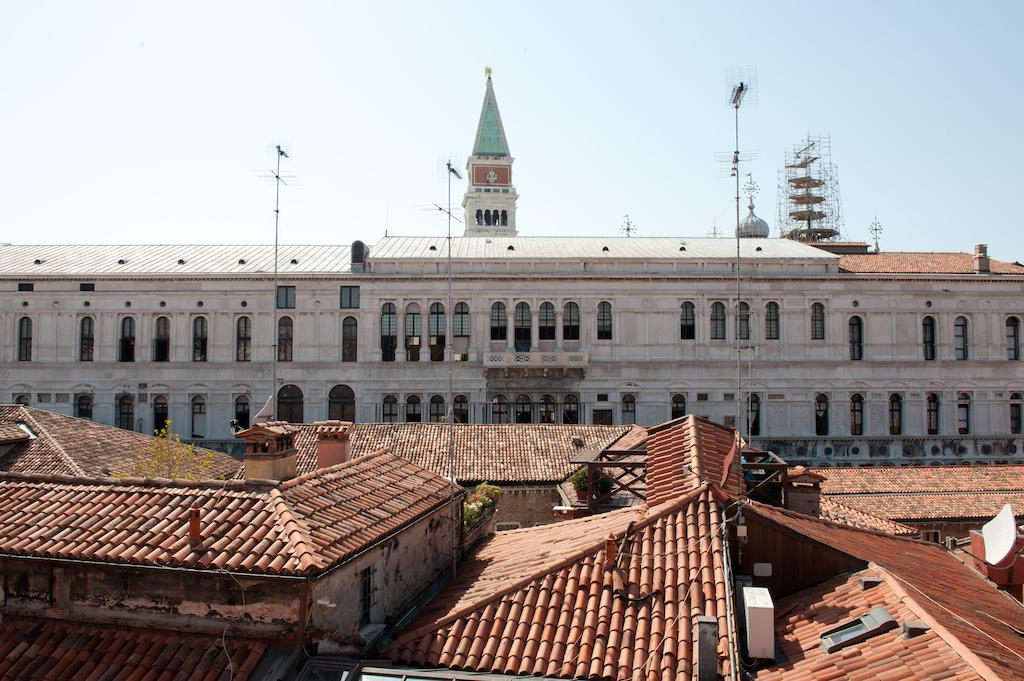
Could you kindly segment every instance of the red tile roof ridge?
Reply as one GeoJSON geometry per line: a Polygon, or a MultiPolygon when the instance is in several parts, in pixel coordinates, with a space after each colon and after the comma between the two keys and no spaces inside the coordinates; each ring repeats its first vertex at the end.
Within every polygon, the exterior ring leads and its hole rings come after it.
{"type": "Polygon", "coordinates": [[[0,482],[5,480],[72,485],[119,487],[123,486],[168,488],[250,490],[256,491],[280,485],[277,481],[270,480],[240,479],[219,480],[215,479],[193,480],[178,478],[134,477],[92,477],[85,475],[70,475],[51,473],[32,473],[13,471],[0,471],[0,482]]]}
{"type": "Polygon", "coordinates": [[[15,405],[19,407],[22,414],[25,419],[30,424],[30,429],[39,436],[45,436],[62,460],[78,475],[85,475],[85,471],[64,448],[58,439],[49,434],[46,428],[33,417],[29,409],[22,405],[15,405]]]}
{"type": "MultiPolygon", "coordinates": [[[[909,472],[921,472],[934,473],[937,480],[949,482],[948,487],[934,486],[920,492],[935,493],[944,491],[955,492],[991,492],[1024,491],[1024,483],[997,487],[972,487],[968,490],[953,485],[950,477],[942,474],[948,472],[957,472],[961,478],[964,474],[996,472],[1015,472],[1024,474],[1024,463],[1006,463],[1008,464],[938,465],[913,465],[909,466],[887,465],[856,467],[815,467],[807,470],[826,476],[822,493],[830,496],[845,495],[880,494],[894,494],[893,490],[881,489],[866,491],[851,488],[852,482],[842,481],[842,477],[878,477],[890,472],[903,475],[909,472]],[[837,487],[833,490],[825,489],[829,487],[837,487]]],[[[898,494],[910,494],[910,490],[901,489],[898,494]]]]}
{"type": "MultiPolygon", "coordinates": [[[[602,536],[592,544],[587,546],[557,560],[540,566],[532,572],[494,591],[481,600],[473,601],[446,614],[442,617],[415,630],[404,632],[395,638],[392,645],[402,640],[414,639],[445,626],[506,596],[527,586],[537,580],[540,576],[552,573],[598,552],[603,552],[607,538],[602,536]]],[[[709,490],[711,486],[706,483],[658,506],[655,513],[648,512],[646,506],[629,507],[603,514],[592,515],[582,519],[565,521],[555,524],[563,528],[569,524],[617,514],[626,516],[631,511],[639,517],[631,527],[618,532],[608,532],[617,541],[621,541],[627,532],[634,533],[645,528],[663,517],[679,510],[709,490]]],[[[537,526],[508,531],[501,533],[507,535],[538,531],[537,526]]]]}
{"type": "MultiPolygon", "coordinates": [[[[823,496],[820,501],[821,511],[831,513],[830,509],[824,508],[831,505],[836,510],[842,511],[849,516],[853,516],[862,522],[875,523],[879,529],[887,525],[890,529],[889,534],[898,535],[919,535],[919,529],[910,526],[845,504],[835,498],[823,496]],[[864,516],[863,520],[859,516],[864,516]]],[[[851,521],[845,521],[839,520],[842,524],[857,527],[863,527],[863,525],[858,525],[851,521]]],[[[834,520],[831,516],[826,517],[819,514],[819,519],[834,520]]]]}
{"type": "MultiPolygon", "coordinates": [[[[948,608],[937,602],[922,591],[889,570],[874,562],[868,562],[869,567],[886,582],[887,586],[926,624],[980,676],[987,681],[1001,681],[1002,677],[997,673],[975,653],[968,648],[937,619],[918,603],[917,599],[909,593],[908,588],[916,592],[993,642],[1020,658],[1021,654],[1009,648],[948,608]]],[[[1012,599],[1007,593],[999,592],[1012,599]]]]}
{"type": "Polygon", "coordinates": [[[326,567],[325,561],[321,560],[314,547],[308,526],[293,514],[287,502],[278,488],[270,488],[269,497],[275,512],[275,522],[288,539],[292,547],[292,551],[299,564],[299,571],[303,572],[326,567]]]}
{"type": "Polygon", "coordinates": [[[384,448],[376,451],[358,455],[349,460],[328,467],[316,469],[282,482],[277,485],[280,489],[289,489],[309,480],[322,477],[343,471],[365,462],[369,459],[391,454],[390,449],[384,448]]]}

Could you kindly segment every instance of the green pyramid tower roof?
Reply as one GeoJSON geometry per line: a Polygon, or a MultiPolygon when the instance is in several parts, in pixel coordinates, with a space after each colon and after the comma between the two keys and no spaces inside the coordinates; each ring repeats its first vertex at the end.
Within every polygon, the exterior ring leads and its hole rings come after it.
{"type": "Polygon", "coordinates": [[[486,89],[472,155],[493,156],[509,156],[508,145],[493,89],[490,75],[487,76],[486,89]]]}

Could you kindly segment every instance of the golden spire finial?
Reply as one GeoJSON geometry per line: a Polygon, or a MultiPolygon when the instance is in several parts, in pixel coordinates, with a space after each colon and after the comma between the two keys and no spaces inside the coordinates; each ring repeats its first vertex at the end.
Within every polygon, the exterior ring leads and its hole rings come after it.
{"type": "Polygon", "coordinates": [[[487,78],[491,78],[492,72],[492,70],[490,66],[486,66],[488,67],[485,67],[485,75],[487,78]]]}

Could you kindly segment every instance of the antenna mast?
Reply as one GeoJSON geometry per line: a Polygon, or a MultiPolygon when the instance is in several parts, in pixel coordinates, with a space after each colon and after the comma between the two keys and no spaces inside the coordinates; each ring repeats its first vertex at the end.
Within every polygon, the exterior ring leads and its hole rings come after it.
{"type": "Polygon", "coordinates": [[[452,485],[450,505],[450,511],[452,518],[452,579],[457,575],[457,538],[459,534],[455,489],[456,480],[454,456],[454,424],[453,379],[454,363],[453,350],[454,317],[452,285],[451,242],[451,225],[453,216],[451,212],[451,180],[453,175],[461,181],[462,177],[450,161],[446,161],[448,186],[448,199],[446,212],[447,218],[447,319],[451,320],[451,331],[446,334],[447,366],[448,372],[447,413],[447,454],[449,475],[452,485]]]}
{"type": "Polygon", "coordinates": [[[623,216],[624,217],[624,221],[623,225],[620,229],[626,236],[628,238],[632,236],[637,230],[637,229],[631,221],[629,214],[628,213],[623,216]]]}
{"type": "Polygon", "coordinates": [[[282,184],[286,184],[282,178],[280,171],[282,158],[291,158],[279,143],[276,147],[276,169],[273,173],[275,184],[274,259],[274,269],[273,308],[272,337],[273,341],[272,382],[271,398],[274,405],[274,415],[275,421],[279,416],[277,406],[277,376],[279,355],[278,340],[278,321],[277,317],[278,303],[277,297],[278,291],[279,211],[280,188],[282,184]]]}

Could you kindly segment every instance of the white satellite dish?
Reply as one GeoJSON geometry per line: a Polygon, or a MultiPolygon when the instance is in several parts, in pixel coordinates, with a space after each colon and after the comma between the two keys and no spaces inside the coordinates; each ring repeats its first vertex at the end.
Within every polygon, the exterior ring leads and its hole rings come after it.
{"type": "Polygon", "coordinates": [[[1014,549],[1017,541],[1017,528],[1011,504],[1005,504],[998,514],[981,528],[985,549],[985,562],[991,565],[997,565],[1004,561],[1014,549]]]}

